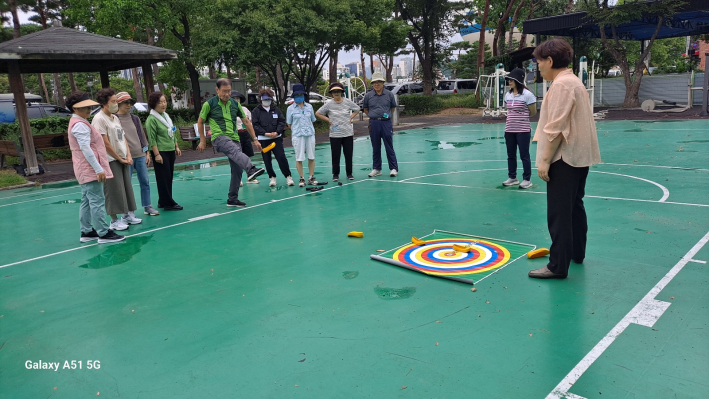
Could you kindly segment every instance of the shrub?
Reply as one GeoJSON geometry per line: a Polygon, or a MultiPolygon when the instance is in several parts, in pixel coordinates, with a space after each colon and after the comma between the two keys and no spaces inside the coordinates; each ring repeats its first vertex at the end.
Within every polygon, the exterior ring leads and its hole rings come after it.
{"type": "Polygon", "coordinates": [[[481,106],[481,101],[476,100],[474,94],[448,94],[446,95],[435,95],[431,96],[413,95],[405,95],[399,96],[399,104],[405,106],[403,115],[424,115],[433,114],[447,108],[477,108],[481,106]]]}

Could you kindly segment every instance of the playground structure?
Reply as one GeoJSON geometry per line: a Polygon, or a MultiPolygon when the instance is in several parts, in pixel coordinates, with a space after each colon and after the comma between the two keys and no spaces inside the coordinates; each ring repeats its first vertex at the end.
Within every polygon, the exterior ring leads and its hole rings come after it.
{"type": "MultiPolygon", "coordinates": [[[[367,90],[365,82],[359,77],[351,77],[350,74],[345,72],[338,75],[338,82],[344,86],[345,90],[343,97],[348,99],[356,103],[363,97],[367,90]]],[[[326,87],[322,94],[326,99],[330,99],[331,97],[328,92],[326,87]]]]}

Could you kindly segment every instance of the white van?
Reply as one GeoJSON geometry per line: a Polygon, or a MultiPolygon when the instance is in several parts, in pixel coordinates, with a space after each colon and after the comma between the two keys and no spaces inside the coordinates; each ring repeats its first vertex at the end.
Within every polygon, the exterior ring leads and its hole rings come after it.
{"type": "Polygon", "coordinates": [[[423,87],[422,83],[416,82],[404,82],[400,83],[385,83],[384,88],[390,91],[395,95],[418,94],[423,94],[423,87]]]}
{"type": "Polygon", "coordinates": [[[468,93],[472,93],[475,91],[477,84],[477,79],[457,79],[455,80],[441,80],[438,84],[436,90],[436,94],[447,94],[468,93]]]}

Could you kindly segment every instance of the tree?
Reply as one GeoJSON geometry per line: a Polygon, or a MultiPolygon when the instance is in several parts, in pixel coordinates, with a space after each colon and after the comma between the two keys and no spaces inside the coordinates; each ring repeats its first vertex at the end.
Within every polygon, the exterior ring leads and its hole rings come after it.
{"type": "Polygon", "coordinates": [[[434,73],[434,69],[443,62],[444,49],[448,39],[455,31],[454,21],[457,12],[462,11],[468,6],[468,2],[451,2],[444,0],[396,0],[396,5],[402,18],[410,27],[408,34],[409,41],[418,56],[423,76],[424,95],[432,96],[434,73]]]}
{"type": "Polygon", "coordinates": [[[362,40],[368,53],[375,54],[381,63],[385,71],[385,78],[387,82],[393,82],[392,72],[394,65],[394,57],[402,54],[403,49],[406,47],[409,28],[401,19],[398,12],[395,11],[393,17],[391,16],[372,26],[362,40]]]}
{"type": "MultiPolygon", "coordinates": [[[[473,49],[473,45],[467,41],[461,41],[459,42],[455,42],[450,45],[449,49],[453,51],[458,51],[456,62],[452,63],[451,65],[453,72],[452,78],[455,79],[457,78],[457,72],[459,68],[459,64],[461,59],[461,52],[473,49]]],[[[478,43],[474,43],[477,45],[474,47],[477,47],[478,43]]]]}
{"type": "Polygon", "coordinates": [[[583,7],[598,24],[602,43],[615,59],[622,70],[626,89],[623,108],[636,108],[640,106],[638,94],[643,75],[646,60],[652,48],[656,38],[667,17],[672,16],[682,4],[681,0],[670,0],[651,2],[646,2],[639,0],[628,0],[611,7],[608,0],[584,0],[583,7]],[[623,45],[616,29],[620,25],[642,18],[655,20],[655,29],[644,50],[634,64],[635,73],[632,77],[630,73],[630,65],[627,48],[623,45]],[[606,34],[607,26],[611,31],[611,37],[606,34]]]}

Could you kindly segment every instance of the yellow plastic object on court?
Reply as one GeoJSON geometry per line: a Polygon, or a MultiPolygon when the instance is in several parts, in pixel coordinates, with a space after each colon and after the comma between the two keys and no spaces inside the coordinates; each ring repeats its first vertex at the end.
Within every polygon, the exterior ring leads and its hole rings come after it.
{"type": "Polygon", "coordinates": [[[535,250],[534,250],[527,253],[527,258],[532,259],[542,257],[550,254],[550,250],[546,248],[540,248],[535,250]]]}
{"type": "Polygon", "coordinates": [[[466,245],[462,245],[454,244],[452,247],[454,251],[467,253],[471,251],[471,247],[466,245]]]}
{"type": "Polygon", "coordinates": [[[426,244],[426,241],[418,239],[417,237],[412,237],[412,243],[416,245],[420,245],[421,246],[426,244]]]}
{"type": "Polygon", "coordinates": [[[261,150],[263,151],[261,152],[266,153],[270,151],[274,148],[275,148],[276,144],[277,143],[273,142],[266,147],[261,150]]]}
{"type": "Polygon", "coordinates": [[[363,232],[353,231],[352,231],[347,234],[348,237],[353,237],[362,238],[363,236],[363,232]]]}

